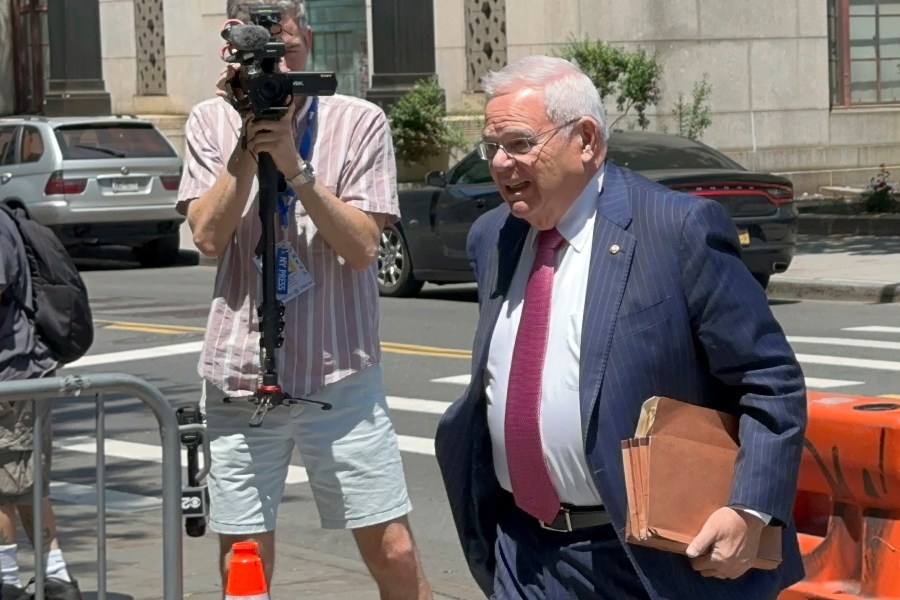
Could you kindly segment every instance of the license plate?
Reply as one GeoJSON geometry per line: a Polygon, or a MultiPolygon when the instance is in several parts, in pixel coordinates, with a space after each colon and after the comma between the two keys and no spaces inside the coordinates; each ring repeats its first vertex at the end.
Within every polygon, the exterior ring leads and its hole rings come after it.
{"type": "Polygon", "coordinates": [[[112,191],[118,193],[137,192],[140,187],[139,183],[135,181],[125,180],[112,180],[111,187],[112,191]]]}
{"type": "Polygon", "coordinates": [[[746,230],[738,230],[738,235],[741,246],[750,246],[750,233],[746,230]]]}

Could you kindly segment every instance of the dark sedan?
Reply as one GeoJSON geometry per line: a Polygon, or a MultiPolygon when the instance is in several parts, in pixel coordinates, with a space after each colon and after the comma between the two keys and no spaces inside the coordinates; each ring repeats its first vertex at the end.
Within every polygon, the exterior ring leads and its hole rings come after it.
{"type": "MultiPolygon", "coordinates": [[[[704,144],[678,136],[643,132],[616,132],[611,136],[608,159],[618,165],[629,168],[670,188],[713,199],[721,203],[733,218],[741,245],[743,261],[764,288],[771,274],[786,271],[793,257],[799,216],[793,201],[793,187],[790,180],[770,174],[751,172],[723,154],[704,144]]],[[[401,221],[383,230],[380,246],[378,282],[380,293],[385,296],[414,296],[425,282],[440,284],[475,281],[466,254],[466,239],[470,227],[477,218],[503,201],[489,173],[488,164],[472,151],[446,173],[430,172],[424,187],[400,190],[401,221]]]]}

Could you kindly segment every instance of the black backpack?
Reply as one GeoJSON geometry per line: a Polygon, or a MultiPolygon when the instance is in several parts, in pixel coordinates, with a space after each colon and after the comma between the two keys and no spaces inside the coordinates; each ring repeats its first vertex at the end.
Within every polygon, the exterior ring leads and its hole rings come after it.
{"type": "Polygon", "coordinates": [[[0,208],[11,217],[23,239],[31,273],[34,310],[24,307],[27,316],[34,323],[37,335],[48,347],[56,359],[62,364],[71,363],[84,355],[92,345],[94,335],[92,318],[86,286],[66,249],[51,229],[29,218],[22,211],[14,210],[0,202],[0,208]]]}

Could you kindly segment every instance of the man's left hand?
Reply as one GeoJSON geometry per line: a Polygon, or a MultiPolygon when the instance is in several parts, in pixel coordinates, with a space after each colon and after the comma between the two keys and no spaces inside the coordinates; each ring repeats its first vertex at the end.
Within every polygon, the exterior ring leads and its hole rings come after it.
{"type": "Polygon", "coordinates": [[[298,108],[292,102],[288,111],[280,120],[259,120],[252,118],[248,121],[246,132],[248,149],[257,155],[261,152],[266,152],[271,155],[279,171],[287,177],[292,177],[297,174],[299,155],[294,132],[294,114],[298,108]]]}
{"type": "Polygon", "coordinates": [[[762,520],[748,513],[727,507],[723,507],[714,512],[708,519],[700,532],[688,547],[687,554],[691,561],[693,568],[705,576],[726,579],[734,579],[739,577],[752,567],[758,551],[760,537],[764,524],[762,520]]]}

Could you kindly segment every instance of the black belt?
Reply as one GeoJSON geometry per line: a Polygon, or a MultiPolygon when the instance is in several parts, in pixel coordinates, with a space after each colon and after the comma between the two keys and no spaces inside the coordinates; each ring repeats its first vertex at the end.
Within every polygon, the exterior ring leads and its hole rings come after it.
{"type": "Polygon", "coordinates": [[[610,524],[610,518],[608,513],[604,507],[568,507],[562,506],[554,521],[547,523],[538,519],[539,526],[546,530],[558,532],[570,532],[583,529],[610,524]]]}

